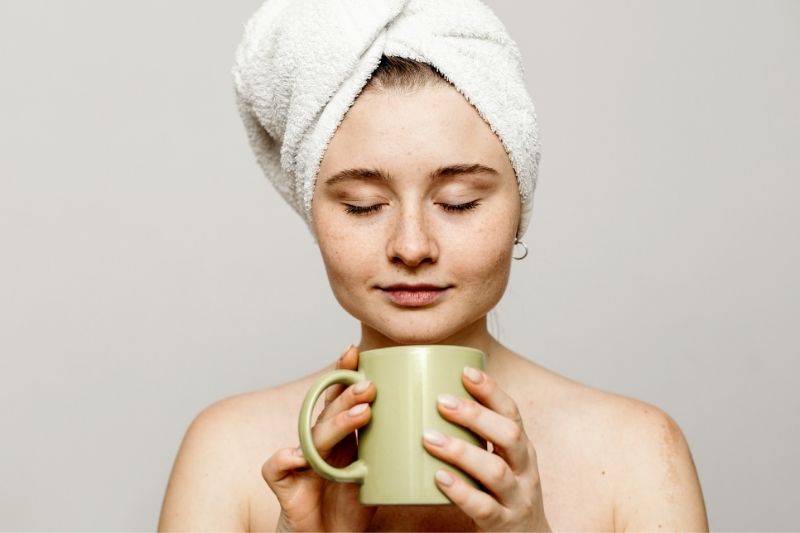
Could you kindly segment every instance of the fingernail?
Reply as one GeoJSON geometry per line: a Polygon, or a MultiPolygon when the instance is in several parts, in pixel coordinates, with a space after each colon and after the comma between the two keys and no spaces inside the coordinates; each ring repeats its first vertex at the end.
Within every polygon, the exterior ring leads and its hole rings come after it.
{"type": "Polygon", "coordinates": [[[463,373],[468,380],[475,384],[481,383],[483,377],[482,372],[472,367],[464,367],[463,373]]]}
{"type": "Polygon", "coordinates": [[[441,446],[446,443],[446,437],[441,433],[437,431],[429,429],[425,429],[423,433],[423,438],[428,442],[434,445],[441,446]]]}
{"type": "Polygon", "coordinates": [[[445,486],[449,486],[453,484],[454,480],[453,476],[443,470],[438,470],[435,475],[436,480],[445,486]]]}
{"type": "Polygon", "coordinates": [[[440,404],[448,408],[453,409],[457,409],[459,404],[459,400],[453,396],[449,394],[440,394],[437,399],[440,404]]]}
{"type": "Polygon", "coordinates": [[[351,407],[348,411],[348,415],[353,417],[357,416],[361,414],[367,409],[368,405],[366,403],[362,403],[351,407]]]}
{"type": "Polygon", "coordinates": [[[365,392],[369,387],[371,383],[371,381],[367,380],[359,382],[354,386],[353,391],[356,394],[361,394],[365,392]]]}

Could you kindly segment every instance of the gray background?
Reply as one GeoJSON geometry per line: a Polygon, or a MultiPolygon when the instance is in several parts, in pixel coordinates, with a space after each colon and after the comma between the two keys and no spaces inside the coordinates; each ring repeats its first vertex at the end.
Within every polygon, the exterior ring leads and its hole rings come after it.
{"type": "MultiPolygon", "coordinates": [[[[283,202],[257,168],[235,110],[229,70],[243,23],[260,1],[0,1],[0,247],[0,428],[0,529],[139,530],[155,528],[167,477],[184,430],[200,409],[224,397],[293,380],[331,362],[349,341],[358,341],[358,325],[333,300],[318,252],[300,218],[283,202]]],[[[796,207],[800,193],[800,1],[529,2],[489,1],[521,47],[540,122],[544,153],[525,261],[514,263],[509,291],[491,319],[492,328],[508,346],[547,367],[588,384],[651,402],[668,411],[682,427],[693,450],[714,530],[799,529],[798,427],[800,216],[796,207]]]]}

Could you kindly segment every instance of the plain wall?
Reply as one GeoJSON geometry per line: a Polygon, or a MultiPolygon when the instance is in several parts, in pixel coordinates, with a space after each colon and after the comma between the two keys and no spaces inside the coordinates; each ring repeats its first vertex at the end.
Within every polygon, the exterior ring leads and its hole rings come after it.
{"type": "MultiPolygon", "coordinates": [[[[0,0],[0,416],[0,528],[16,530],[154,530],[165,486],[179,443],[190,421],[204,407],[224,397],[289,381],[329,364],[359,333],[358,325],[333,299],[318,252],[302,220],[283,202],[256,165],[235,108],[230,70],[244,22],[260,1],[0,0]]],[[[532,360],[581,382],[656,404],[676,418],[691,445],[714,530],[783,530],[800,528],[800,462],[798,458],[800,272],[800,149],[800,1],[489,1],[520,46],[541,129],[543,156],[531,227],[524,238],[531,255],[513,265],[509,289],[490,322],[503,343],[532,360]]]]}

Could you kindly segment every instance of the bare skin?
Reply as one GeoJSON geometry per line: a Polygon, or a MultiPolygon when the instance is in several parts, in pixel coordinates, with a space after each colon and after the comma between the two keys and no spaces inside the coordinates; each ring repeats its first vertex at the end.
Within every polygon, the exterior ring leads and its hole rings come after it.
{"type": "MultiPolygon", "coordinates": [[[[708,529],[700,488],[689,450],[678,426],[661,409],[636,400],[599,391],[557,375],[499,346],[492,356],[501,369],[494,377],[513,397],[525,399],[518,402],[526,430],[536,448],[541,479],[545,513],[552,531],[702,531],[708,529]]],[[[280,517],[280,504],[261,476],[266,453],[298,445],[296,425],[301,399],[316,376],[337,366],[334,362],[314,374],[273,389],[235,396],[212,405],[199,415],[187,435],[170,482],[172,487],[162,513],[159,530],[192,529],[196,530],[275,531],[280,517]],[[200,488],[212,473],[215,481],[212,488],[200,488]]],[[[470,531],[472,521],[455,507],[381,507],[371,516],[366,531],[470,531]]],[[[354,368],[357,350],[353,348],[342,367],[354,368]]],[[[366,422],[367,417],[352,422],[366,422]]]]}
{"type": "MultiPolygon", "coordinates": [[[[169,481],[158,530],[299,531],[470,531],[479,530],[571,531],[708,530],[700,484],[685,440],[677,424],[661,409],[636,400],[596,390],[553,373],[501,345],[487,332],[486,315],[501,299],[508,282],[514,237],[518,228],[520,202],[513,169],[501,143],[468,102],[452,86],[431,86],[411,93],[366,91],[356,100],[331,141],[322,162],[313,201],[314,227],[331,287],[341,307],[361,322],[361,340],[337,361],[304,378],[267,390],[239,395],[217,402],[200,413],[187,431],[169,481]],[[484,434],[494,450],[469,449],[452,439],[440,448],[424,442],[425,450],[493,485],[492,495],[458,484],[438,486],[454,505],[425,507],[360,506],[356,486],[322,480],[297,454],[297,415],[305,393],[317,375],[336,367],[356,368],[360,350],[403,344],[456,344],[482,349],[488,357],[480,385],[461,378],[475,400],[452,410],[439,406],[441,416],[484,434]],[[441,285],[443,295],[432,304],[411,309],[397,304],[386,297],[386,286],[403,282],[441,285]],[[448,166],[450,170],[435,178],[436,171],[448,166]]],[[[330,390],[312,431],[315,445],[332,464],[345,465],[355,457],[354,431],[368,423],[375,386],[355,394],[355,386],[330,390]],[[354,417],[346,412],[359,404],[368,406],[354,417]]]]}

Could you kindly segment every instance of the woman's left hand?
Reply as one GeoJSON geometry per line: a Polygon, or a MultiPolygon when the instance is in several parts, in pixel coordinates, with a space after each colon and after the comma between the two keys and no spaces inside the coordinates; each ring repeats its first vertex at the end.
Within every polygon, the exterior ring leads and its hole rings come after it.
{"type": "Polygon", "coordinates": [[[468,400],[442,395],[438,404],[439,413],[447,420],[471,430],[493,444],[492,452],[462,440],[437,434],[445,440],[438,445],[423,437],[423,445],[429,453],[463,471],[481,483],[491,494],[479,490],[465,483],[458,477],[441,469],[437,474],[436,484],[453,503],[472,519],[477,531],[551,531],[545,516],[536,453],[525,431],[516,403],[484,372],[477,370],[477,383],[469,379],[469,369],[465,369],[462,380],[467,391],[479,401],[468,400]],[[456,401],[448,405],[447,399],[456,401]]]}

